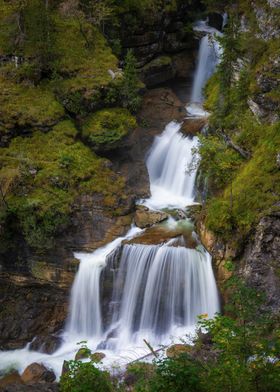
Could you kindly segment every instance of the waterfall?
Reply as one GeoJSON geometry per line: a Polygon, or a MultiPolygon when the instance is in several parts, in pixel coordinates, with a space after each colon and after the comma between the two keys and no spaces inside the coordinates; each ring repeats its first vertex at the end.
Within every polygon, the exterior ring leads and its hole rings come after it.
{"type": "MultiPolygon", "coordinates": [[[[219,309],[218,293],[211,264],[211,257],[200,245],[195,249],[186,248],[183,240],[171,240],[160,245],[122,244],[124,239],[130,239],[139,234],[140,229],[132,228],[125,237],[118,238],[109,244],[91,253],[75,253],[75,257],[81,261],[75,278],[71,293],[69,318],[63,334],[64,344],[52,355],[29,351],[28,346],[24,349],[0,354],[6,364],[17,368],[21,371],[32,362],[41,362],[54,369],[59,378],[63,361],[73,359],[77,348],[76,343],[84,339],[92,350],[105,350],[109,365],[115,358],[119,365],[122,358],[126,363],[146,353],[143,349],[143,339],[148,340],[154,347],[180,339],[188,333],[193,333],[198,315],[203,313],[212,318],[219,309]]],[[[184,208],[194,202],[195,172],[188,173],[188,166],[192,161],[192,149],[196,147],[198,142],[197,137],[186,137],[180,132],[181,124],[172,121],[166,127],[162,134],[156,137],[146,160],[151,186],[151,198],[142,203],[153,209],[158,209],[179,207],[184,208]]],[[[206,114],[202,108],[204,84],[213,72],[219,60],[220,48],[214,35],[219,33],[204,22],[199,22],[194,28],[205,33],[201,40],[192,93],[192,104],[187,107],[187,112],[194,116],[206,114]]]]}
{"type": "Polygon", "coordinates": [[[187,108],[189,115],[194,116],[204,116],[209,114],[202,109],[202,104],[204,99],[203,94],[203,89],[207,81],[211,76],[214,72],[220,60],[221,52],[221,47],[218,42],[217,37],[223,34],[214,28],[207,25],[207,22],[203,21],[199,21],[194,27],[194,30],[204,34],[200,41],[197,62],[192,89],[191,96],[191,104],[187,108]]]}
{"type": "Polygon", "coordinates": [[[166,127],[164,131],[161,135],[156,137],[152,146],[146,162],[150,179],[151,198],[146,200],[144,204],[151,208],[160,208],[176,206],[177,207],[184,207],[189,204],[193,204],[195,176],[195,171],[188,173],[188,168],[193,159],[192,150],[196,146],[198,141],[196,137],[190,138],[183,135],[180,131],[181,125],[175,122],[171,122],[166,127]]]}
{"type": "MultiPolygon", "coordinates": [[[[194,326],[199,314],[206,313],[212,318],[219,307],[217,290],[211,264],[211,258],[205,250],[188,249],[181,246],[172,246],[172,241],[164,245],[145,245],[133,244],[124,246],[121,254],[119,267],[114,279],[112,300],[113,306],[111,320],[111,324],[107,330],[110,337],[110,331],[115,330],[114,337],[108,341],[104,347],[112,349],[119,349],[133,343],[140,344],[143,338],[156,345],[164,342],[166,337],[174,333],[178,327],[194,326]]],[[[112,268],[109,260],[106,268],[112,268]]]]}
{"type": "Polygon", "coordinates": [[[120,237],[107,245],[98,249],[92,253],[75,253],[75,257],[80,260],[79,270],[75,278],[72,289],[70,305],[70,313],[67,325],[67,331],[71,334],[80,335],[84,337],[89,337],[93,336],[100,337],[102,330],[102,320],[100,306],[100,275],[102,270],[106,264],[106,258],[112,251],[118,247],[122,240],[132,237],[142,230],[133,227],[127,234],[126,237],[120,237]]]}
{"type": "Polygon", "coordinates": [[[210,77],[213,73],[218,63],[219,59],[219,46],[218,42],[214,39],[212,34],[206,34],[201,40],[200,42],[198,58],[198,62],[195,74],[194,81],[192,89],[191,98],[192,103],[203,103],[203,88],[210,77]]]}

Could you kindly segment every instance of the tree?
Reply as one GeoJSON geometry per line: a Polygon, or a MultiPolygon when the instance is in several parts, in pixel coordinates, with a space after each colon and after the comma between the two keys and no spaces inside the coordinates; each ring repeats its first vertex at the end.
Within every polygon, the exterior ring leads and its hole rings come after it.
{"type": "Polygon", "coordinates": [[[123,106],[129,109],[132,113],[136,112],[140,105],[141,100],[138,94],[139,87],[139,82],[136,69],[136,60],[133,54],[132,50],[128,50],[125,59],[125,64],[123,76],[123,80],[121,88],[121,91],[123,106]]]}

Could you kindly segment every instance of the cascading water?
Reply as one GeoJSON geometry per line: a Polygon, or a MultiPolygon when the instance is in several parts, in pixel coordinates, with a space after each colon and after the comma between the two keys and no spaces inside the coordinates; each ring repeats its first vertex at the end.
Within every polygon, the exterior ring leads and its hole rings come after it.
{"type": "MultiPolygon", "coordinates": [[[[109,326],[107,335],[111,336],[109,331],[114,331],[114,337],[108,340],[104,347],[116,350],[132,344],[140,345],[144,338],[155,345],[165,342],[171,335],[178,336],[180,327],[188,327],[195,326],[198,314],[207,313],[211,318],[219,308],[216,285],[211,265],[211,258],[205,250],[188,249],[182,246],[173,246],[173,239],[166,244],[162,245],[143,245],[139,244],[125,245],[122,251],[119,268],[114,280],[114,289],[112,301],[114,305],[112,311],[111,322],[109,326]]],[[[112,265],[108,259],[108,268],[112,265]]],[[[181,335],[185,333],[181,331],[181,335]]]]}
{"type": "Polygon", "coordinates": [[[156,137],[146,163],[148,169],[150,180],[151,198],[146,200],[144,204],[151,208],[178,207],[185,207],[186,205],[193,204],[194,192],[194,187],[196,172],[187,173],[188,167],[192,160],[192,149],[196,146],[198,141],[196,137],[190,138],[184,136],[180,131],[181,125],[175,122],[171,122],[166,127],[164,131],[161,135],[156,137]]]}
{"type": "Polygon", "coordinates": [[[191,104],[187,107],[187,111],[189,115],[194,116],[204,116],[209,114],[203,110],[202,105],[204,99],[203,94],[203,89],[207,81],[211,76],[214,72],[220,60],[221,52],[221,47],[216,37],[223,34],[214,28],[207,25],[207,22],[203,21],[200,21],[194,26],[194,30],[203,34],[204,34],[200,41],[197,63],[192,89],[191,98],[191,104]]]}

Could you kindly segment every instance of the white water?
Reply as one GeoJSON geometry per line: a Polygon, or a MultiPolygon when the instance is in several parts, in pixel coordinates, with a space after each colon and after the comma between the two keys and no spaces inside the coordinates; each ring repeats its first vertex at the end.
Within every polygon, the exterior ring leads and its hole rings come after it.
{"type": "Polygon", "coordinates": [[[196,69],[192,89],[191,98],[191,102],[187,109],[188,115],[194,117],[201,117],[210,115],[202,108],[202,104],[204,99],[203,93],[203,89],[206,83],[211,76],[214,72],[219,62],[221,54],[221,47],[217,39],[217,36],[221,36],[221,32],[220,32],[214,28],[207,25],[207,22],[203,21],[199,21],[194,27],[195,31],[201,32],[205,35],[200,40],[199,50],[196,69]]]}
{"type": "Polygon", "coordinates": [[[194,203],[194,187],[196,172],[188,173],[188,167],[192,160],[192,150],[197,144],[198,140],[196,137],[190,138],[184,136],[180,131],[181,125],[175,122],[171,122],[166,127],[163,133],[155,138],[146,163],[148,169],[150,180],[151,198],[147,199],[143,204],[152,209],[158,209],[168,207],[179,207],[183,208],[194,203]]]}
{"type": "Polygon", "coordinates": [[[80,260],[79,270],[73,283],[70,307],[70,315],[67,327],[67,331],[71,334],[80,335],[86,337],[100,337],[102,332],[102,320],[100,306],[100,274],[106,263],[106,258],[113,250],[119,246],[124,239],[130,238],[141,232],[140,229],[133,227],[127,234],[125,237],[120,237],[103,247],[98,249],[92,253],[75,253],[75,257],[80,260]]]}
{"type": "MultiPolygon", "coordinates": [[[[149,352],[142,339],[148,340],[156,348],[160,345],[178,341],[187,334],[194,333],[196,318],[200,313],[207,313],[210,318],[219,310],[218,294],[212,269],[210,255],[202,249],[188,249],[183,246],[174,246],[172,241],[163,245],[127,245],[123,247],[118,268],[114,263],[115,253],[124,238],[120,238],[92,253],[76,253],[75,255],[81,262],[72,289],[69,318],[66,329],[63,334],[64,343],[53,355],[49,355],[24,349],[0,353],[0,370],[11,366],[23,371],[26,366],[32,362],[42,362],[60,375],[63,361],[73,359],[78,348],[76,343],[85,339],[92,350],[103,351],[107,354],[103,364],[112,365],[114,359],[118,365],[135,359],[149,352]],[[106,273],[111,274],[113,285],[110,304],[105,310],[102,306],[103,295],[102,280],[106,273]]],[[[191,150],[197,145],[197,138],[186,138],[180,132],[180,124],[171,122],[155,140],[147,160],[151,186],[151,198],[145,201],[146,205],[154,209],[169,207],[183,207],[194,203],[194,187],[196,172],[189,174],[187,170],[192,158],[191,150]]],[[[209,75],[208,66],[213,70],[218,60],[212,56],[213,48],[208,35],[202,39],[193,90],[193,104],[198,105],[188,109],[195,115],[205,115],[201,108],[203,86],[209,75]]],[[[125,238],[131,238],[142,230],[133,228],[125,238]]],[[[213,29],[201,25],[196,28],[207,28],[207,34],[213,34],[213,29]]]]}
{"type": "Polygon", "coordinates": [[[144,338],[155,346],[168,342],[171,336],[179,336],[185,333],[184,327],[194,327],[199,314],[206,313],[212,318],[219,307],[217,291],[211,264],[211,257],[203,250],[188,249],[182,246],[172,246],[172,240],[164,245],[125,245],[123,249],[119,268],[114,284],[113,303],[115,304],[112,314],[112,320],[109,330],[115,330],[115,336],[106,343],[106,347],[117,351],[133,343],[139,346],[144,338]]]}

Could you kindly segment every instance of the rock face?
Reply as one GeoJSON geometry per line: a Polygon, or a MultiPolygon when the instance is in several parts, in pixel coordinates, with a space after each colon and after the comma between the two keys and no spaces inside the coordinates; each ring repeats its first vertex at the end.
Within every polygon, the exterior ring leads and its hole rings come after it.
{"type": "Polygon", "coordinates": [[[47,284],[31,278],[17,275],[2,275],[0,278],[0,349],[14,349],[23,347],[37,335],[46,335],[58,332],[63,328],[65,319],[67,315],[68,303],[68,290],[59,288],[55,285],[47,284]]]}
{"type": "Polygon", "coordinates": [[[139,15],[137,22],[133,21],[124,14],[123,16],[121,38],[124,53],[128,49],[132,49],[137,60],[139,67],[143,66],[156,57],[160,55],[177,53],[185,49],[193,48],[194,42],[191,34],[187,30],[185,26],[192,21],[189,10],[195,8],[195,3],[187,7],[182,5],[176,12],[168,10],[168,7],[162,7],[156,10],[152,10],[143,16],[139,15]]]}
{"type": "Polygon", "coordinates": [[[262,292],[266,293],[266,305],[274,312],[279,311],[280,305],[280,223],[280,213],[276,212],[261,219],[258,225],[255,233],[254,240],[249,243],[245,250],[239,270],[240,274],[245,277],[249,284],[262,292]]]}
{"type": "MultiPolygon", "coordinates": [[[[212,255],[218,284],[221,288],[223,284],[231,275],[231,272],[227,270],[226,265],[227,260],[233,260],[237,267],[237,272],[240,277],[244,278],[250,286],[264,293],[266,297],[265,302],[266,309],[273,312],[278,312],[280,305],[280,260],[279,256],[280,252],[280,212],[275,212],[261,219],[251,239],[245,245],[237,247],[237,244],[231,243],[225,244],[220,241],[199,222],[198,229],[202,243],[212,255]]],[[[223,301],[227,302],[227,293],[223,292],[223,301]]]]}
{"type": "Polygon", "coordinates": [[[147,208],[139,206],[136,211],[135,214],[134,219],[136,226],[143,229],[151,226],[155,224],[163,221],[167,219],[169,217],[166,213],[158,211],[152,211],[147,208]]]}

